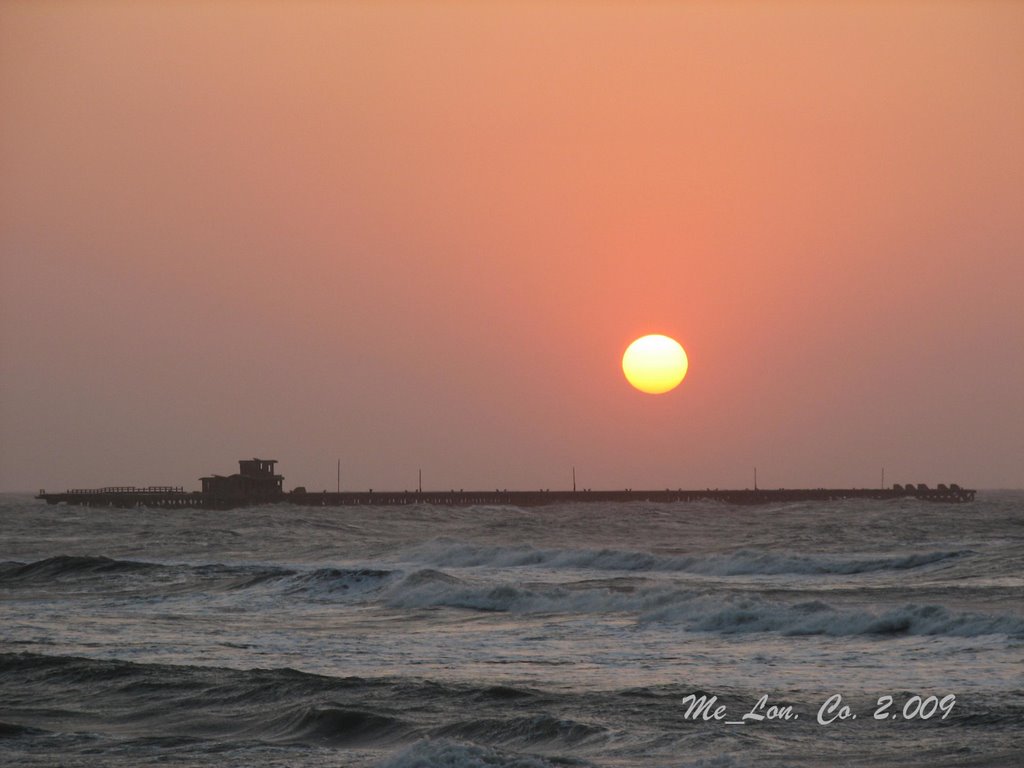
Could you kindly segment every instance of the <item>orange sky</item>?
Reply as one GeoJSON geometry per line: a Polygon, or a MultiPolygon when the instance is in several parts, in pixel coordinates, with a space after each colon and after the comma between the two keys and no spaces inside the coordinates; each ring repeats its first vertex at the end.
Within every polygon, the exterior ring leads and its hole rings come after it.
{"type": "Polygon", "coordinates": [[[747,487],[756,464],[762,486],[874,486],[884,464],[888,482],[956,482],[977,487],[1024,487],[1024,4],[1009,2],[541,3],[33,2],[0,4],[0,488],[11,490],[116,484],[180,484],[193,489],[202,474],[234,472],[240,457],[279,458],[287,487],[332,488],[339,457],[344,488],[412,488],[421,466],[427,488],[565,488],[575,464],[580,487],[747,487]],[[642,395],[624,382],[618,360],[629,341],[646,332],[667,332],[687,347],[691,368],[683,386],[666,396],[642,395]]]}

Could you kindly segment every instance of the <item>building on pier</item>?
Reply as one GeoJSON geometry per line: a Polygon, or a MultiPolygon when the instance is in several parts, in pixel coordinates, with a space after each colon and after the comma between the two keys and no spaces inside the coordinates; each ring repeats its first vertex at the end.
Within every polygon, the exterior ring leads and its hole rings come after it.
{"type": "Polygon", "coordinates": [[[256,500],[277,497],[283,493],[283,476],[275,473],[276,460],[254,458],[239,461],[239,472],[228,476],[213,475],[200,478],[202,485],[202,494],[210,498],[223,499],[247,499],[256,500]]]}

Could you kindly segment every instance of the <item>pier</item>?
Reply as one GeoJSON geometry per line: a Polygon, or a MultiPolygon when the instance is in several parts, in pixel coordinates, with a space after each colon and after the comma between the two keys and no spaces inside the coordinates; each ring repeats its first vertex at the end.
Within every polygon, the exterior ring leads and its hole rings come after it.
{"type": "Polygon", "coordinates": [[[711,501],[740,505],[748,505],[853,499],[890,500],[904,498],[914,498],[932,502],[961,503],[973,501],[976,491],[953,486],[931,489],[915,487],[911,490],[897,489],[794,489],[721,490],[717,489],[693,490],[619,490],[597,491],[590,490],[489,491],[450,491],[354,492],[288,493],[281,501],[312,506],[333,506],[372,505],[391,506],[411,504],[425,504],[443,506],[501,505],[522,507],[572,503],[622,503],[635,502],[668,503],[711,501]]]}
{"type": "Polygon", "coordinates": [[[522,507],[574,503],[670,503],[712,501],[740,505],[759,505],[852,499],[891,500],[909,498],[938,503],[966,503],[974,501],[976,491],[953,484],[931,488],[924,484],[897,484],[884,488],[811,489],[675,490],[621,490],[449,491],[358,491],[312,492],[300,487],[286,493],[283,489],[283,477],[275,472],[276,460],[251,459],[239,461],[240,472],[229,476],[214,475],[202,478],[202,491],[185,491],[182,487],[160,486],[135,487],[123,486],[68,490],[62,493],[47,493],[44,489],[35,497],[48,503],[96,507],[208,508],[227,509],[267,504],[332,507],[429,505],[438,506],[517,506],[522,507]]]}

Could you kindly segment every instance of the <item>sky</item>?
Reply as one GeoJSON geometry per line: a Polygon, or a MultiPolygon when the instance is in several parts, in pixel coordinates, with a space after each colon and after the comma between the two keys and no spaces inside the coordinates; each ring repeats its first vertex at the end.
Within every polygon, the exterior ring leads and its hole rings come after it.
{"type": "Polygon", "coordinates": [[[121,485],[198,485],[201,475],[232,473],[242,457],[277,458],[286,488],[333,489],[340,460],[342,489],[412,489],[421,469],[424,489],[565,488],[603,488],[751,488],[756,466],[760,487],[870,487],[893,482],[956,483],[975,488],[1024,488],[1024,4],[1012,2],[237,2],[7,2],[0,4],[0,489],[11,491],[121,485]],[[690,371],[680,387],[662,396],[639,393],[622,376],[620,358],[631,340],[646,333],[667,333],[686,347],[690,371]]]}

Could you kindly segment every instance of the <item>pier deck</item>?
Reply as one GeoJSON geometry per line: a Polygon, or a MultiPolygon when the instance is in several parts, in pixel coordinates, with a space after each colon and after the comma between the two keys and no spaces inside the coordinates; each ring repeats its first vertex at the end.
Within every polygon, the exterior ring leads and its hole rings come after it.
{"type": "Polygon", "coordinates": [[[411,505],[462,506],[484,505],[525,507],[556,504],[598,502],[613,503],[636,502],[667,503],[703,501],[716,501],[740,505],[749,505],[854,499],[890,500],[910,498],[943,503],[966,503],[974,500],[977,491],[956,486],[932,488],[920,486],[868,489],[819,489],[670,490],[552,491],[548,490],[528,491],[413,491],[309,492],[303,490],[254,496],[221,496],[197,491],[187,492],[180,488],[160,487],[137,488],[115,487],[90,490],[77,489],[61,493],[41,493],[35,497],[51,504],[67,504],[94,507],[185,507],[223,509],[268,504],[290,504],[308,506],[388,506],[411,505]]]}

